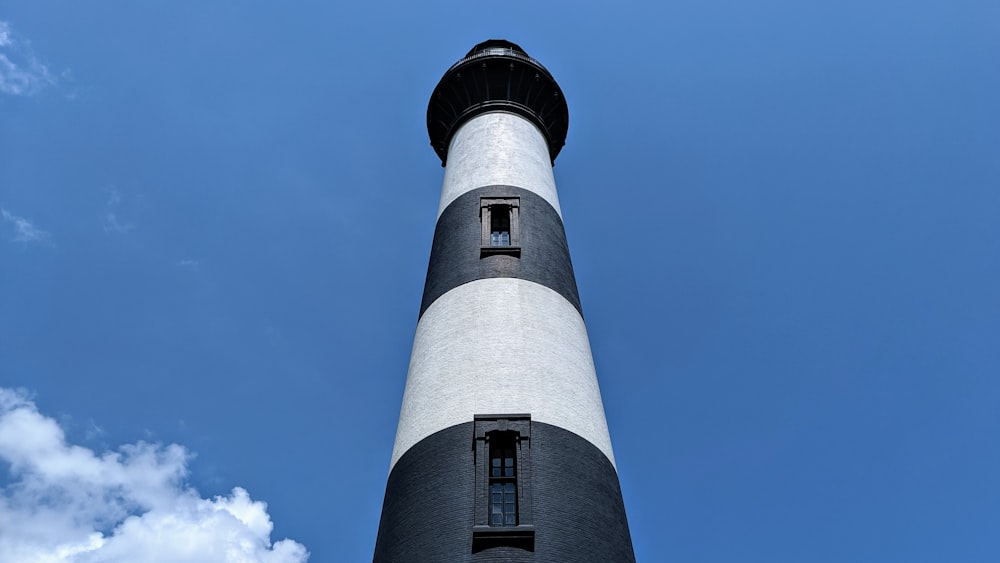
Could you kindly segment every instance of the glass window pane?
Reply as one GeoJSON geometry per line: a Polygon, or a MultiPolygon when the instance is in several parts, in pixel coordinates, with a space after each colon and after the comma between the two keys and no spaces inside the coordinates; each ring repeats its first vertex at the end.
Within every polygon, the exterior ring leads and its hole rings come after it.
{"type": "Polygon", "coordinates": [[[491,231],[505,231],[509,232],[511,215],[510,207],[506,205],[493,205],[490,208],[491,231]]]}
{"type": "MultiPolygon", "coordinates": [[[[487,467],[490,499],[489,521],[492,526],[517,526],[517,520],[517,448],[513,446],[517,437],[515,432],[503,431],[490,435],[489,440],[489,463],[487,467]]],[[[510,207],[505,207],[500,226],[496,223],[492,224],[491,242],[510,245],[510,207]]],[[[493,211],[499,210],[494,206],[493,211]]]]}

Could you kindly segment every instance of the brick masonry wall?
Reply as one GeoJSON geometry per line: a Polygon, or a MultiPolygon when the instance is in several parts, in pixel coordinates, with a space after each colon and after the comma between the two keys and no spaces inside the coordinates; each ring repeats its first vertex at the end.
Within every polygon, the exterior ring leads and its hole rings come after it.
{"type": "Polygon", "coordinates": [[[554,208],[544,199],[529,190],[512,186],[497,185],[480,188],[464,193],[449,205],[437,222],[420,313],[424,312],[440,296],[459,285],[475,280],[496,277],[518,278],[539,283],[561,294],[582,314],[580,302],[562,220],[554,208]],[[501,255],[481,256],[480,200],[484,198],[519,197],[520,257],[501,255]]]}
{"type": "Polygon", "coordinates": [[[472,552],[475,469],[473,445],[473,422],[453,426],[431,435],[410,448],[397,462],[389,476],[374,558],[376,563],[485,563],[489,562],[626,563],[635,561],[617,474],[609,459],[597,448],[581,437],[558,427],[533,421],[531,425],[531,492],[536,544],[533,552],[509,547],[495,547],[476,553],[472,552]]]}

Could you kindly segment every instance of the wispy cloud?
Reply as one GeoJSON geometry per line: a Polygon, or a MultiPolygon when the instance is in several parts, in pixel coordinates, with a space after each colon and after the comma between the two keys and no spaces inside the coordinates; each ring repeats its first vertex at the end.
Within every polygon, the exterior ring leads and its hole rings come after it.
{"type": "Polygon", "coordinates": [[[135,228],[135,225],[129,222],[125,222],[120,219],[117,210],[122,200],[120,192],[114,188],[104,188],[108,194],[108,198],[105,204],[105,211],[103,219],[103,228],[106,233],[121,234],[126,234],[135,228]]]}
{"type": "Polygon", "coordinates": [[[106,206],[113,206],[119,204],[121,201],[121,195],[119,191],[113,187],[108,187],[103,190],[109,195],[106,201],[106,206]]]}
{"type": "Polygon", "coordinates": [[[0,215],[5,223],[11,224],[14,229],[13,241],[28,243],[34,242],[43,243],[48,243],[52,240],[49,233],[36,227],[32,222],[25,218],[17,216],[5,209],[0,208],[0,215]]]}
{"type": "Polygon", "coordinates": [[[304,563],[309,555],[304,546],[292,540],[270,541],[273,526],[265,503],[252,500],[246,490],[234,487],[229,495],[206,499],[184,484],[190,454],[178,444],[163,446],[140,442],[99,454],[88,448],[66,443],[65,433],[55,420],[42,414],[24,392],[0,387],[0,463],[8,465],[11,482],[0,490],[0,561],[42,561],[58,563],[82,563],[102,561],[168,561],[178,563],[304,563]]]}
{"type": "Polygon", "coordinates": [[[92,420],[90,420],[85,432],[85,440],[92,441],[102,437],[106,434],[105,430],[100,426],[92,420]]]}
{"type": "Polygon", "coordinates": [[[5,94],[17,96],[29,96],[38,92],[47,86],[54,85],[58,80],[34,54],[29,41],[21,39],[12,31],[9,23],[5,21],[0,21],[0,94],[5,94]]]}
{"type": "Polygon", "coordinates": [[[129,232],[134,229],[134,225],[130,223],[124,223],[120,221],[117,215],[114,211],[107,211],[105,215],[103,225],[105,232],[109,233],[124,234],[129,232]]]}

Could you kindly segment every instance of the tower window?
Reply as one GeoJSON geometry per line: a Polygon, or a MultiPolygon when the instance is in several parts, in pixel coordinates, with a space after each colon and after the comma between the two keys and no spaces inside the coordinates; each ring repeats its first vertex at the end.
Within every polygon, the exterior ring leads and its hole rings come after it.
{"type": "Polygon", "coordinates": [[[490,246],[510,246],[510,206],[498,204],[490,207],[490,246]]]}
{"type": "Polygon", "coordinates": [[[482,226],[481,257],[498,254],[505,254],[520,257],[519,222],[519,198],[481,198],[480,217],[482,226]]]}
{"type": "Polygon", "coordinates": [[[515,455],[513,444],[513,436],[508,433],[495,433],[490,439],[490,526],[517,526],[517,481],[515,455]]]}
{"type": "Polygon", "coordinates": [[[474,448],[476,457],[475,472],[475,519],[473,523],[473,552],[498,546],[516,547],[530,551],[534,551],[534,531],[531,506],[530,415],[476,415],[475,420],[474,448]]]}

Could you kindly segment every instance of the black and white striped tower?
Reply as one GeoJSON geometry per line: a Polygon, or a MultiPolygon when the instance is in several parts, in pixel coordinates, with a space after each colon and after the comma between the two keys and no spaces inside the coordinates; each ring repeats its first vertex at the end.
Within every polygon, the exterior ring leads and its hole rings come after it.
{"type": "Polygon", "coordinates": [[[551,166],[565,141],[569,115],[562,92],[549,72],[512,42],[493,40],[479,44],[447,71],[432,94],[427,116],[431,144],[446,167],[426,283],[411,357],[374,556],[375,562],[634,562],[634,557],[612,448],[564,230],[551,166]]]}

